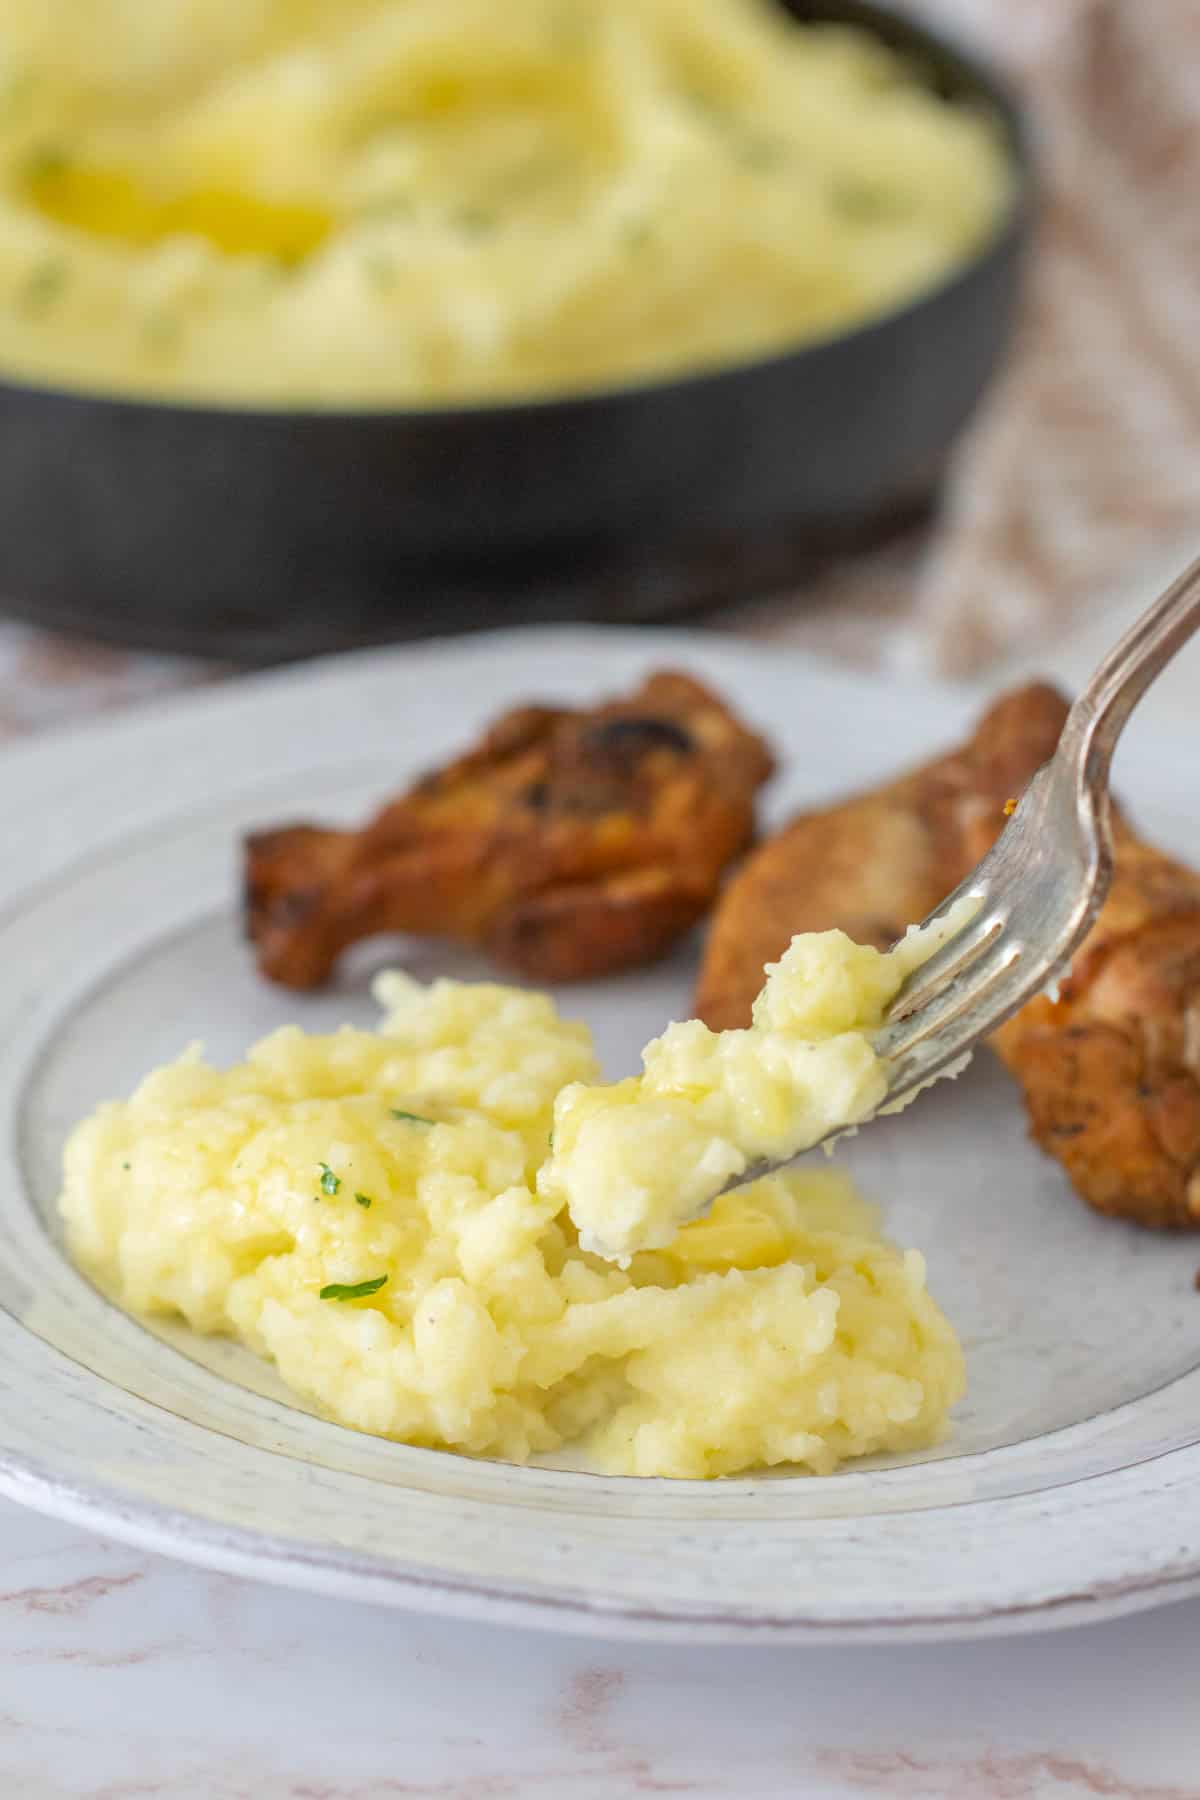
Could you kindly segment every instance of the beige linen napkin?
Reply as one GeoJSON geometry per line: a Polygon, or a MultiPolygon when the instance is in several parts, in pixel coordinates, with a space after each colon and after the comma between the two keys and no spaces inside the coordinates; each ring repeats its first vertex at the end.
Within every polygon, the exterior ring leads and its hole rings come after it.
{"type": "Polygon", "coordinates": [[[1005,67],[1031,103],[1041,166],[1041,221],[1021,325],[1010,362],[964,442],[936,520],[903,540],[829,568],[802,591],[730,610],[721,624],[830,651],[856,663],[953,675],[977,674],[1001,656],[1033,650],[1085,615],[1090,598],[1112,589],[1165,538],[1200,528],[1200,0],[926,0],[921,11],[1005,67]]]}

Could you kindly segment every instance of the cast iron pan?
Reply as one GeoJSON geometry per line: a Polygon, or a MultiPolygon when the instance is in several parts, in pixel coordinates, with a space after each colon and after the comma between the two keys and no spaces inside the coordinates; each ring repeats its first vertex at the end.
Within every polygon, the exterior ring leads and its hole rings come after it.
{"type": "Polygon", "coordinates": [[[133,644],[253,661],[293,658],[361,643],[533,619],[653,619],[795,578],[817,553],[868,538],[931,502],[951,450],[1009,339],[1030,212],[1029,152],[1019,109],[985,69],[918,26],[866,0],[788,0],[797,16],[858,23],[922,60],[939,92],[983,97],[1002,117],[1020,176],[1016,206],[976,259],[929,294],[869,325],[817,344],[725,371],[540,403],[424,411],[244,411],[0,385],[0,606],[45,625],[133,644]]]}

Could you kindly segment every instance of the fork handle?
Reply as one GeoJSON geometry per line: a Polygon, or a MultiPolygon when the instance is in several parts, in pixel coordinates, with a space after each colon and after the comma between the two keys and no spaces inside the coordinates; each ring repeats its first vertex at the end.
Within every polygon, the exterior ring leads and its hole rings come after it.
{"type": "Polygon", "coordinates": [[[1156,677],[1200,626],[1200,558],[1196,559],[1136,621],[1104,659],[1072,708],[1064,728],[1060,749],[1083,769],[1088,783],[1106,783],[1109,766],[1119,737],[1132,712],[1156,677]]]}

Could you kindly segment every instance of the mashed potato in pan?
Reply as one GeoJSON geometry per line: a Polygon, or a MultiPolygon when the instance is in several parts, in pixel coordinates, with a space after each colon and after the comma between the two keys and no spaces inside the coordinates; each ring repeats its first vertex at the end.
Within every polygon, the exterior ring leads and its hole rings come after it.
{"type": "Polygon", "coordinates": [[[276,1364],[284,1380],[340,1423],[417,1444],[518,1460],[572,1443],[603,1469],[629,1474],[704,1478],[780,1462],[828,1473],[845,1457],[930,1444],[963,1389],[963,1361],[953,1330],[926,1291],[923,1258],[882,1241],[873,1212],[831,1168],[764,1183],[718,1202],[708,1217],[619,1270],[583,1252],[565,1209],[537,1189],[558,1091],[597,1072],[585,1029],[560,1020],[546,996],[442,980],[427,988],[394,974],[378,984],[387,1015],[380,1033],[349,1029],[318,1038],[289,1027],[256,1045],[243,1065],[217,1072],[193,1053],[149,1076],[130,1101],[102,1106],[69,1140],[61,1205],[72,1249],[82,1265],[131,1312],[179,1314],[200,1332],[231,1334],[276,1364]]]}
{"type": "Polygon", "coordinates": [[[877,40],[853,29],[798,25],[770,0],[137,0],[0,0],[0,360],[9,374],[132,392],[290,405],[447,402],[560,392],[744,358],[842,328],[907,299],[971,255],[1003,214],[1011,188],[1010,162],[994,120],[939,97],[877,40]]]}

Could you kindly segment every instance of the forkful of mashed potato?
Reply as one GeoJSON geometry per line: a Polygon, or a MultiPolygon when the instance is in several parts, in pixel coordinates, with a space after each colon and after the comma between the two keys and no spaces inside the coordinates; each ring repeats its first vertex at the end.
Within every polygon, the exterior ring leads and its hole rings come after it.
{"type": "MultiPolygon", "coordinates": [[[[703,1215],[719,1194],[773,1172],[815,1146],[863,1123],[896,1101],[893,1064],[877,1042],[888,1011],[910,976],[952,940],[978,910],[979,898],[963,894],[926,926],[915,927],[888,953],[856,943],[840,930],[796,936],[780,961],[769,968],[748,1029],[714,1032],[698,1020],[673,1023],[644,1049],[642,1074],[603,1088],[574,1083],[559,1094],[554,1111],[553,1154],[540,1172],[539,1192],[568,1207],[583,1249],[625,1266],[638,1251],[667,1247],[684,1225],[703,1215]]],[[[964,1064],[961,1055],[943,1073],[955,1073],[964,1064]]],[[[916,1085],[898,1103],[914,1097],[916,1085]]]]}

